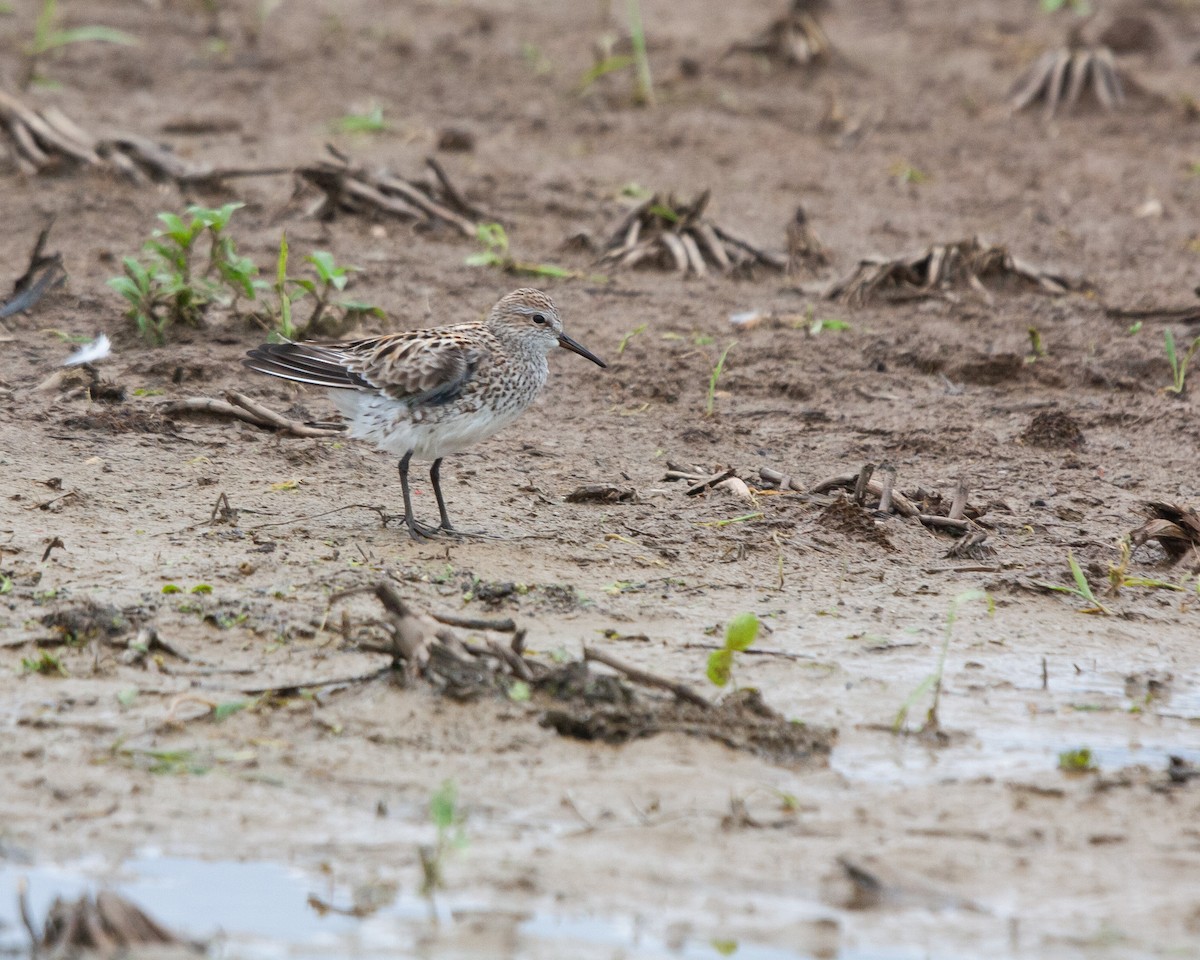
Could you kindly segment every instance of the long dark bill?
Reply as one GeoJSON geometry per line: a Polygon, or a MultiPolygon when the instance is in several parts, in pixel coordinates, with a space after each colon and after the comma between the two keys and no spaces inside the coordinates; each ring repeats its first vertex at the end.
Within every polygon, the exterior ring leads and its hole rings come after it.
{"type": "Polygon", "coordinates": [[[558,336],[558,341],[561,346],[593,362],[602,368],[606,368],[607,364],[592,353],[580,344],[564,333],[558,336]]]}

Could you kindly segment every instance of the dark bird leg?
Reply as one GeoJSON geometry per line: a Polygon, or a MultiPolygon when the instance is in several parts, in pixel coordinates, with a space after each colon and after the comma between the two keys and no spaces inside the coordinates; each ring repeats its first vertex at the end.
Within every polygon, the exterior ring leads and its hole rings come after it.
{"type": "MultiPolygon", "coordinates": [[[[420,523],[415,519],[412,504],[408,475],[412,452],[410,451],[399,461],[399,471],[405,510],[405,520],[411,537],[418,541],[436,536],[437,530],[420,523]]],[[[436,483],[434,487],[444,519],[445,513],[436,483]]]]}
{"type": "Polygon", "coordinates": [[[430,470],[430,478],[440,515],[440,529],[448,533],[457,534],[457,530],[450,521],[440,484],[440,468],[443,458],[439,458],[434,461],[430,470]]]}

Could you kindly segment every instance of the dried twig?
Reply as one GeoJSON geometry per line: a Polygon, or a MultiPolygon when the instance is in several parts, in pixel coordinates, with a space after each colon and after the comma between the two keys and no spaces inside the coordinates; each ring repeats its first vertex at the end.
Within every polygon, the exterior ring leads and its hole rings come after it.
{"type": "Polygon", "coordinates": [[[960,520],[964,517],[967,504],[967,500],[969,491],[969,484],[965,477],[960,477],[957,482],[955,495],[947,515],[948,518],[954,520],[960,520]]]}
{"type": "Polygon", "coordinates": [[[893,505],[894,487],[896,476],[896,468],[888,462],[880,465],[879,471],[881,475],[881,488],[878,509],[880,513],[886,514],[890,513],[893,505]]]}
{"type": "Polygon", "coordinates": [[[443,611],[430,611],[430,616],[437,621],[446,625],[468,630],[487,630],[504,633],[516,633],[517,627],[514,620],[510,618],[495,619],[470,617],[443,611]]]}
{"type": "Polygon", "coordinates": [[[667,679],[628,664],[592,647],[585,646],[583,650],[584,660],[601,663],[625,675],[635,682],[644,685],[666,690],[674,694],[677,698],[701,707],[708,708],[712,706],[711,702],[697,693],[685,684],[667,679]]]}
{"type": "MultiPolygon", "coordinates": [[[[860,471],[856,479],[853,490],[853,496],[854,502],[861,506],[865,504],[866,497],[871,479],[876,466],[872,463],[866,463],[860,471]]],[[[882,489],[880,489],[880,497],[882,494],[882,489]]]]}
{"type": "Polygon", "coordinates": [[[204,413],[241,420],[258,427],[275,429],[299,437],[328,437],[344,435],[344,430],[339,428],[314,426],[287,418],[239,393],[230,391],[226,393],[227,400],[199,397],[186,398],[161,402],[155,407],[162,413],[204,413]]]}

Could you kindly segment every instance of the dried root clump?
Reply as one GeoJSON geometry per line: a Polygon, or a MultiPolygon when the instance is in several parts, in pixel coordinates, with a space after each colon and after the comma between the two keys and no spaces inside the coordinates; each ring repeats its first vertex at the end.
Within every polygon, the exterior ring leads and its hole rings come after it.
{"type": "Polygon", "coordinates": [[[476,238],[481,223],[493,219],[468,202],[452,183],[439,163],[433,157],[425,160],[430,175],[424,180],[410,180],[396,176],[386,170],[371,172],[354,165],[349,157],[327,145],[330,157],[296,169],[299,180],[317,188],[323,194],[307,213],[323,219],[330,219],[339,211],[360,215],[370,213],[399,218],[426,227],[448,226],[468,238],[476,238]]]}
{"type": "Polygon", "coordinates": [[[787,257],[757,247],[703,216],[711,193],[706,190],[690,203],[679,203],[672,195],[664,199],[656,194],[638,204],[621,219],[605,244],[600,261],[618,268],[645,267],[676,271],[684,275],[707,276],[711,271],[747,276],[759,265],[782,273],[788,266],[787,257]]]}
{"type": "Polygon", "coordinates": [[[1172,563],[1176,563],[1190,553],[1196,561],[1200,562],[1200,514],[1193,508],[1172,503],[1155,501],[1146,504],[1150,517],[1146,522],[1130,533],[1130,540],[1134,550],[1150,540],[1156,540],[1166,553],[1172,563]]]}
{"type": "Polygon", "coordinates": [[[195,167],[183,161],[167,148],[147,138],[123,133],[100,139],[88,133],[52,104],[36,111],[15,97],[0,91],[0,126],[7,135],[10,155],[18,169],[27,175],[55,172],[73,167],[82,167],[113,171],[136,183],[145,183],[151,180],[193,183],[218,180],[223,176],[269,171],[224,171],[195,167]]]}
{"type": "Polygon", "coordinates": [[[1099,106],[1107,112],[1124,104],[1126,83],[1117,67],[1111,50],[1104,46],[1065,48],[1044,53],[1017,81],[1010,96],[1010,105],[1015,112],[1043,102],[1046,118],[1053,117],[1061,106],[1070,109],[1078,105],[1089,92],[1099,106]]]}
{"type": "Polygon", "coordinates": [[[510,619],[500,621],[421,611],[406,601],[392,584],[384,581],[373,588],[357,588],[334,596],[335,602],[353,594],[372,593],[384,607],[386,618],[361,625],[384,641],[358,640],[358,649],[392,654],[395,669],[408,682],[423,682],[456,701],[500,697],[510,702],[527,703],[542,725],[571,738],[617,743],[672,732],[714,740],[788,764],[825,761],[837,732],[791,722],[768,707],[756,691],[742,690],[715,702],[689,685],[628,664],[599,649],[584,646],[582,659],[553,664],[527,654],[524,649],[525,632],[510,619]]]}
{"type": "Polygon", "coordinates": [[[728,53],[756,53],[790,67],[804,67],[816,65],[829,61],[833,48],[819,20],[819,15],[828,8],[828,0],[793,0],[787,13],[773,21],[751,39],[733,44],[728,53]]]}
{"type": "MultiPolygon", "coordinates": [[[[133,903],[116,893],[103,891],[92,897],[89,893],[73,901],[55,900],[46,916],[43,932],[35,944],[35,955],[53,957],[151,955],[147,948],[154,947],[156,956],[181,956],[205,951],[203,945],[184,941],[158,923],[133,903]]],[[[27,905],[22,897],[21,910],[27,926],[32,927],[27,905]]]]}
{"type": "Polygon", "coordinates": [[[876,299],[896,301],[944,296],[957,287],[968,287],[990,302],[991,296],[983,281],[1016,280],[1046,294],[1061,295],[1072,289],[1072,283],[1062,276],[1036,268],[1012,256],[1004,246],[991,245],[976,237],[967,240],[933,245],[917,255],[892,259],[872,257],[861,260],[853,272],[834,283],[826,292],[826,298],[853,305],[861,305],[876,299]]]}
{"type": "Polygon", "coordinates": [[[972,547],[983,545],[987,535],[982,520],[988,508],[973,506],[968,502],[969,484],[966,478],[959,478],[952,498],[948,501],[939,494],[921,487],[904,493],[895,487],[897,473],[894,465],[866,463],[857,473],[839,474],[826,478],[811,486],[784,472],[764,467],[759,472],[764,488],[805,494],[807,501],[827,508],[822,517],[828,524],[841,527],[846,533],[852,523],[859,534],[864,530],[859,514],[865,511],[882,520],[893,513],[906,520],[915,520],[929,529],[972,540],[972,547]],[[859,507],[860,511],[851,511],[846,504],[859,507]],[[844,498],[846,493],[851,494],[849,501],[844,498]]]}

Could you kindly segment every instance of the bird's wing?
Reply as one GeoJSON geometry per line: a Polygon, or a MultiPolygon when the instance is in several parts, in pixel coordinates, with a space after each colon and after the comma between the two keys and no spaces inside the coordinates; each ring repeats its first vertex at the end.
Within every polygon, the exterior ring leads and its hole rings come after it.
{"type": "Polygon", "coordinates": [[[255,371],[289,380],[335,389],[375,389],[395,399],[417,404],[443,404],[458,398],[471,378],[484,352],[478,345],[448,330],[434,334],[423,332],[399,333],[354,341],[265,344],[250,351],[242,363],[255,371]]]}
{"type": "Polygon", "coordinates": [[[336,345],[305,343],[263,344],[248,352],[242,362],[247,367],[258,372],[288,380],[336,389],[359,389],[369,386],[368,382],[354,371],[336,345]]]}
{"type": "Polygon", "coordinates": [[[401,333],[353,343],[342,354],[352,373],[392,398],[416,404],[441,404],[450,402],[458,397],[473,375],[482,355],[480,347],[453,335],[408,335],[401,333]]]}

